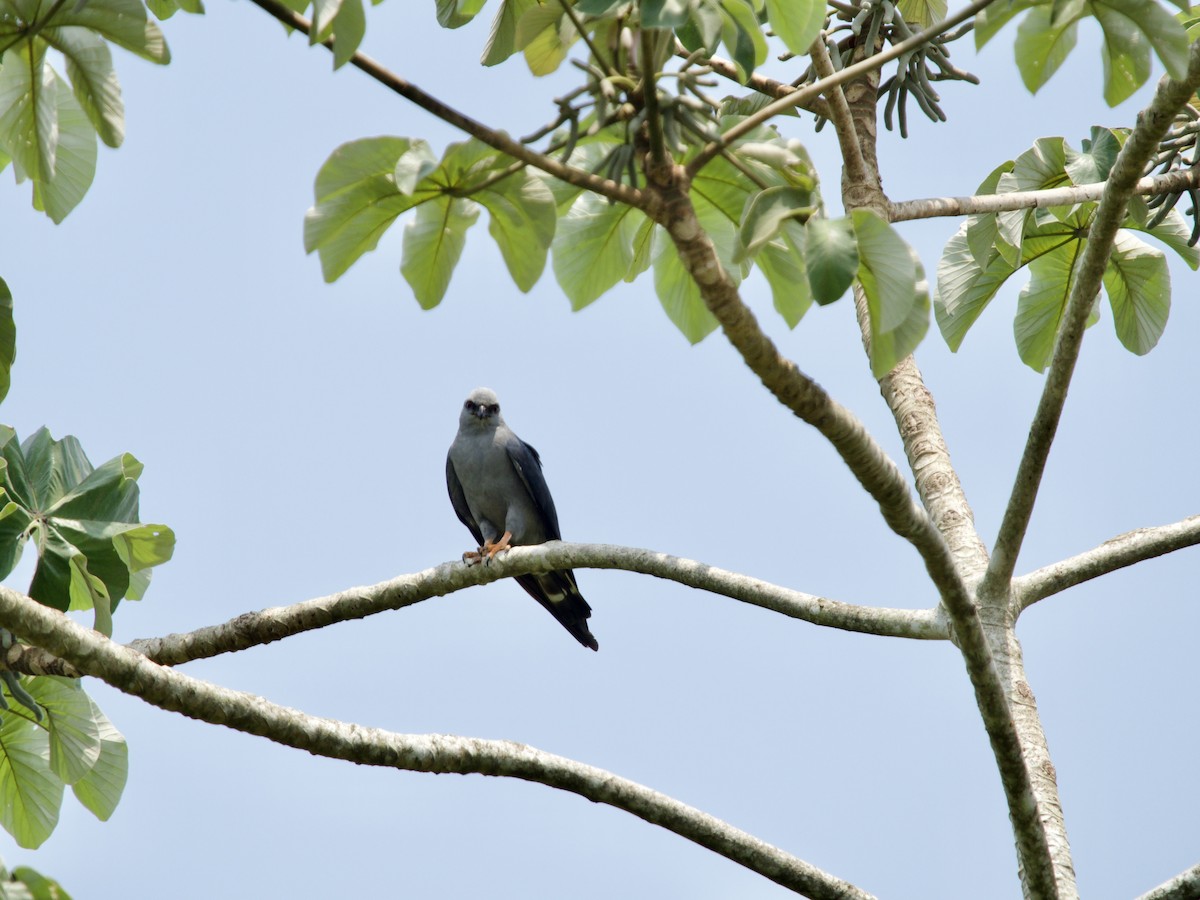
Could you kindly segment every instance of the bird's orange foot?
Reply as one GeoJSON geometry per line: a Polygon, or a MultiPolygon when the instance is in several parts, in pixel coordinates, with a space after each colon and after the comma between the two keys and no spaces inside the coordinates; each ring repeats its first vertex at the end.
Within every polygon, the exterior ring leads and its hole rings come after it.
{"type": "Polygon", "coordinates": [[[481,555],[487,558],[485,562],[489,563],[499,553],[510,548],[512,535],[510,531],[506,531],[497,542],[485,541],[484,545],[480,550],[481,555]]]}
{"type": "Polygon", "coordinates": [[[478,564],[483,561],[482,548],[479,550],[471,550],[465,551],[462,555],[462,560],[469,566],[478,564]]]}

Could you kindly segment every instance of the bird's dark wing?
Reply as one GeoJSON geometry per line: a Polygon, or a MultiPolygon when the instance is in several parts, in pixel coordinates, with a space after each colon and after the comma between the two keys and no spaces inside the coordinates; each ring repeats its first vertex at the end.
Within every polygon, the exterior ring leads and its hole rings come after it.
{"type": "Polygon", "coordinates": [[[454,509],[458,518],[470,531],[479,546],[483,546],[484,540],[480,527],[471,514],[463,488],[454,468],[451,458],[447,455],[446,468],[446,476],[448,492],[454,509]]]}
{"type": "Polygon", "coordinates": [[[540,456],[532,446],[522,441],[514,435],[506,448],[510,459],[515,469],[526,488],[537,510],[545,532],[550,540],[562,540],[555,507],[542,471],[540,456]]]}

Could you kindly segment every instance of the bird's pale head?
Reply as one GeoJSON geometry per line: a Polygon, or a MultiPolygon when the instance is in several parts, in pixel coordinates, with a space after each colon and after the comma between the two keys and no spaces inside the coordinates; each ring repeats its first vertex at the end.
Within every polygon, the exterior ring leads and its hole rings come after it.
{"type": "Polygon", "coordinates": [[[500,412],[500,406],[496,394],[490,389],[482,387],[473,390],[464,403],[460,418],[460,425],[464,427],[494,427],[503,422],[500,412]]]}

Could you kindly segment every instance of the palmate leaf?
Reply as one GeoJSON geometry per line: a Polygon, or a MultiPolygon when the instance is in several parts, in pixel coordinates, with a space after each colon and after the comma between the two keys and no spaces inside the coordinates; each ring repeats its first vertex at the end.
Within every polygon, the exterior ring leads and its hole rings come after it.
{"type": "Polygon", "coordinates": [[[1115,239],[1112,253],[1103,278],[1103,283],[1113,311],[1117,336],[1127,349],[1139,355],[1147,354],[1157,343],[1165,329],[1170,307],[1170,277],[1164,254],[1125,231],[1120,231],[1115,239]]]}
{"type": "Polygon", "coordinates": [[[502,0],[492,23],[490,32],[481,57],[481,63],[486,66],[492,66],[504,61],[518,50],[516,39],[518,23],[526,12],[539,6],[539,0],[502,0]]]}
{"type": "Polygon", "coordinates": [[[807,233],[804,227],[794,221],[787,221],[774,239],[763,246],[755,260],[771,287],[774,306],[790,328],[794,328],[811,306],[813,298],[808,275],[805,256],[807,233]]]}
{"type": "Polygon", "coordinates": [[[375,137],[350,142],[337,148],[320,169],[314,186],[315,204],[305,215],[304,240],[306,253],[319,252],[325,282],[332,283],[365,253],[374,249],[382,235],[401,213],[435,194],[433,190],[418,194],[403,191],[397,186],[395,172],[398,160],[417,143],[401,137],[375,137]]]}
{"type": "Polygon", "coordinates": [[[438,23],[445,28],[453,29],[458,28],[470,22],[483,7],[486,0],[437,0],[436,13],[438,23]]]}
{"type": "Polygon", "coordinates": [[[136,481],[143,467],[131,454],[123,454],[94,470],[76,439],[70,436],[55,442],[44,427],[20,444],[9,428],[0,450],[4,462],[3,485],[8,502],[0,513],[0,559],[7,575],[19,555],[20,544],[32,536],[39,557],[29,592],[34,599],[59,610],[95,608],[97,629],[111,633],[111,611],[130,591],[131,579],[136,573],[167,561],[173,552],[174,536],[169,527],[138,523],[138,490],[136,481]]]}
{"type": "Polygon", "coordinates": [[[96,724],[100,739],[100,752],[93,767],[81,778],[72,784],[72,789],[79,802],[99,819],[105,821],[112,815],[123,793],[128,774],[128,746],[123,736],[93,701],[89,698],[92,709],[92,718],[96,724]]]}
{"type": "Polygon", "coordinates": [[[807,234],[806,258],[808,275],[813,298],[819,305],[827,305],[839,299],[851,285],[859,267],[858,252],[852,222],[847,218],[832,220],[821,218],[814,218],[809,220],[805,227],[807,234]]]}
{"type": "Polygon", "coordinates": [[[1150,53],[1152,49],[1172,77],[1181,78],[1186,70],[1188,39],[1182,24],[1155,0],[1015,0],[1008,4],[995,4],[982,12],[975,23],[976,44],[979,49],[1008,21],[1019,14],[1028,11],[1018,30],[1016,45],[1016,60],[1026,86],[1035,93],[1055,73],[1075,45],[1078,21],[1087,15],[1094,16],[1103,31],[1104,40],[1101,49],[1104,72],[1104,98],[1114,106],[1131,96],[1148,78],[1150,71],[1150,53]]]}

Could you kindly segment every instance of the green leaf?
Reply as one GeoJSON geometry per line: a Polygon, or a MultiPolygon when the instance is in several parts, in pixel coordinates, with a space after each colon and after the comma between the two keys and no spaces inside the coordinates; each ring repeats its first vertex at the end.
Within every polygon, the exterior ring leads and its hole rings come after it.
{"type": "Polygon", "coordinates": [[[1156,345],[1165,328],[1170,308],[1170,277],[1164,254],[1121,229],[1116,235],[1112,253],[1103,277],[1103,282],[1112,307],[1117,335],[1123,345],[1134,354],[1145,355],[1156,345]]]}
{"type": "Polygon", "coordinates": [[[393,169],[393,176],[397,190],[409,197],[413,194],[418,184],[435,171],[439,165],[439,161],[426,141],[418,139],[411,142],[410,147],[401,154],[393,169]]]}
{"type": "Polygon", "coordinates": [[[146,0],[146,7],[160,20],[168,19],[180,10],[193,14],[203,14],[205,10],[201,0],[146,0]]]}
{"type": "Polygon", "coordinates": [[[40,846],[53,831],[58,819],[64,786],[49,768],[49,740],[47,732],[14,711],[0,712],[0,823],[23,848],[31,849],[40,846]]]}
{"type": "Polygon", "coordinates": [[[631,0],[579,0],[575,5],[576,11],[586,16],[605,17],[614,14],[621,7],[629,4],[631,0]]]}
{"type": "Polygon", "coordinates": [[[573,309],[580,310],[598,298],[626,276],[634,260],[633,241],[643,218],[642,214],[623,204],[611,204],[602,197],[589,192],[581,195],[559,222],[553,245],[553,267],[557,281],[571,302],[573,309]]]}
{"type": "Polygon", "coordinates": [[[889,224],[876,213],[866,209],[857,209],[852,212],[852,220],[857,241],[859,262],[857,276],[867,294],[872,336],[890,331],[905,323],[910,317],[913,305],[918,302],[916,269],[919,263],[910,247],[889,224]]]}
{"type": "Polygon", "coordinates": [[[486,0],[437,0],[437,21],[444,28],[455,29],[465,25],[473,19],[483,7],[486,0]]]}
{"type": "Polygon", "coordinates": [[[771,287],[774,306],[790,328],[794,329],[811,305],[813,298],[806,267],[804,251],[807,233],[803,226],[794,221],[787,221],[778,236],[762,247],[755,260],[771,287]]]}
{"type": "Polygon", "coordinates": [[[717,328],[719,323],[705,305],[698,286],[688,273],[672,243],[664,240],[663,245],[654,262],[654,277],[656,293],[662,306],[668,317],[692,344],[696,344],[717,328]]]}
{"type": "MultiPolygon", "coordinates": [[[[1114,106],[1129,98],[1150,76],[1150,49],[1136,23],[1126,15],[1102,3],[1097,2],[1092,4],[1095,17],[1102,27],[1104,36],[1101,52],[1104,75],[1104,97],[1109,106],[1114,106]]],[[[1146,3],[1143,5],[1157,7],[1157,3],[1146,3]]]]}
{"type": "Polygon", "coordinates": [[[44,29],[42,34],[49,44],[64,55],[67,65],[67,71],[76,99],[103,142],[110,147],[120,147],[124,137],[124,109],[119,85],[107,43],[92,32],[77,26],[44,29]]]}
{"type": "Polygon", "coordinates": [[[50,750],[49,767],[65,784],[72,784],[80,780],[96,765],[101,751],[99,724],[92,715],[93,705],[77,680],[47,676],[30,679],[26,686],[30,693],[47,712],[50,750]]]}
{"type": "MultiPolygon", "coordinates": [[[[819,33],[824,22],[826,7],[824,0],[766,0],[767,17],[772,29],[792,53],[802,56],[807,54],[813,41],[819,33]]],[[[944,9],[945,0],[941,0],[944,9]]]]}
{"type": "Polygon", "coordinates": [[[999,288],[1017,269],[1003,257],[995,254],[986,266],[982,266],[969,247],[967,234],[968,226],[965,222],[946,245],[938,267],[936,296],[934,302],[935,317],[943,337],[952,351],[957,351],[967,332],[995,295],[999,288]]]}
{"type": "Polygon", "coordinates": [[[900,0],[897,6],[905,22],[915,23],[923,27],[928,27],[946,18],[948,9],[946,0],[900,0]]]}
{"type": "Polygon", "coordinates": [[[857,240],[859,263],[857,275],[867,299],[870,328],[870,350],[873,375],[883,378],[899,361],[913,352],[928,330],[930,300],[924,272],[917,254],[884,219],[869,209],[855,209],[851,215],[857,240]]]}
{"type": "MultiPolygon", "coordinates": [[[[20,885],[24,890],[20,900],[71,900],[70,896],[57,881],[42,875],[38,872],[26,866],[19,866],[14,869],[12,875],[14,881],[3,886],[10,889],[15,885],[20,885]]],[[[17,894],[10,892],[4,900],[17,900],[17,894]]]]}
{"type": "Polygon", "coordinates": [[[24,43],[6,52],[0,70],[0,145],[20,168],[24,176],[36,180],[49,179],[54,173],[58,141],[57,100],[58,80],[53,71],[45,62],[45,44],[36,41],[34,46],[24,43]]]}
{"type": "Polygon", "coordinates": [[[315,205],[305,214],[304,239],[306,253],[319,252],[325,282],[333,282],[365,253],[374,249],[382,235],[401,213],[435,195],[433,190],[405,194],[397,186],[394,172],[401,157],[416,143],[400,137],[376,137],[354,141],[338,147],[320,169],[315,184],[315,205]]]}
{"type": "Polygon", "coordinates": [[[915,301],[910,306],[908,317],[894,329],[877,334],[873,332],[871,342],[871,361],[873,374],[878,379],[884,377],[903,359],[911,354],[924,338],[928,330],[930,301],[924,270],[915,252],[910,250],[915,266],[916,278],[914,292],[915,301]]]}
{"type": "Polygon", "coordinates": [[[523,52],[530,71],[536,76],[544,76],[556,71],[566,57],[570,47],[578,38],[578,34],[570,18],[563,13],[561,7],[547,5],[535,7],[524,14],[518,24],[516,43],[523,52]]]}
{"type": "Polygon", "coordinates": [[[478,219],[479,207],[472,201],[442,194],[420,206],[415,217],[405,226],[401,271],[423,309],[430,309],[438,305],[444,296],[465,244],[466,231],[478,219]]]}
{"type": "Polygon", "coordinates": [[[781,231],[786,221],[796,219],[802,224],[810,218],[814,212],[812,190],[787,186],[777,186],[764,189],[751,197],[741,220],[739,258],[752,257],[781,231]]]}
{"type": "Polygon", "coordinates": [[[539,6],[539,0],[501,0],[501,4],[491,26],[491,30],[482,54],[481,63],[485,66],[491,66],[502,62],[517,51],[516,40],[517,25],[524,13],[539,6]]]}
{"type": "Polygon", "coordinates": [[[342,0],[312,0],[313,6],[313,14],[312,27],[309,32],[308,39],[310,46],[325,41],[331,37],[334,20],[342,4],[342,0]]]}
{"type": "Polygon", "coordinates": [[[1144,47],[1148,41],[1172,78],[1181,79],[1186,76],[1188,64],[1188,40],[1183,25],[1158,3],[1144,0],[1092,0],[1091,6],[1104,31],[1107,45],[1111,28],[1115,36],[1115,43],[1126,53],[1134,47],[1144,47]]]}
{"type": "Polygon", "coordinates": [[[1072,183],[1078,185],[1098,183],[1106,180],[1123,143],[1112,130],[1093,125],[1090,140],[1085,140],[1082,152],[1077,152],[1068,145],[1064,145],[1065,155],[1064,171],[1072,183]]]}
{"type": "Polygon", "coordinates": [[[1191,228],[1177,209],[1172,209],[1160,224],[1151,229],[1146,228],[1147,221],[1145,218],[1129,219],[1124,223],[1125,227],[1141,231],[1161,241],[1177,253],[1191,269],[1196,270],[1200,265],[1200,247],[1189,244],[1191,236],[1191,228]]]}
{"type": "Polygon", "coordinates": [[[805,226],[807,232],[806,251],[807,270],[813,298],[819,305],[827,305],[839,299],[850,286],[858,270],[859,262],[853,224],[848,218],[834,220],[813,218],[805,226]]]}
{"type": "Polygon", "coordinates": [[[100,752],[94,765],[86,775],[72,785],[72,790],[80,803],[102,821],[106,821],[115,809],[122,795],[128,776],[128,748],[123,736],[90,698],[92,719],[96,722],[100,740],[100,752]]]}
{"type": "Polygon", "coordinates": [[[986,7],[975,16],[974,29],[976,49],[981,49],[1006,24],[1019,14],[1042,0],[1010,0],[1010,3],[994,3],[986,7]]]}
{"type": "MultiPolygon", "coordinates": [[[[16,349],[16,329],[13,317],[13,297],[6,283],[0,277],[0,402],[6,397],[11,383],[11,369],[15,361],[16,349]]],[[[3,499],[0,499],[0,508],[3,508],[3,499]]]]}
{"type": "Polygon", "coordinates": [[[333,22],[333,64],[335,70],[340,68],[351,59],[359,47],[365,35],[366,23],[362,0],[343,0],[333,22]]]}
{"type": "Polygon", "coordinates": [[[97,152],[95,131],[74,96],[61,88],[56,92],[57,106],[58,139],[55,170],[52,177],[34,179],[34,207],[43,211],[56,223],[62,222],[84,197],[92,182],[96,166],[97,152]]]}
{"type": "Polygon", "coordinates": [[[719,0],[723,14],[721,31],[722,40],[739,71],[738,76],[741,82],[745,83],[758,65],[765,61],[768,50],[766,42],[753,7],[747,0],[719,0]]]}
{"type": "MultiPolygon", "coordinates": [[[[66,2],[52,21],[54,26],[75,25],[93,30],[102,37],[152,62],[165,65],[170,61],[170,54],[161,31],[156,24],[147,18],[146,8],[140,0],[88,0],[85,4],[66,2]]],[[[181,8],[188,8],[186,4],[180,3],[181,8]]]]}
{"type": "Polygon", "coordinates": [[[1075,47],[1077,36],[1077,18],[1065,18],[1055,23],[1051,23],[1051,7],[1047,4],[1033,8],[1019,25],[1015,45],[1016,61],[1024,83],[1030,92],[1035,93],[1051,78],[1075,47]]]}
{"type": "Polygon", "coordinates": [[[1049,362],[1060,322],[1069,295],[1071,282],[1079,257],[1079,245],[1075,244],[1037,258],[1029,262],[1030,282],[1020,291],[1016,317],[1014,321],[1014,332],[1020,357],[1029,366],[1039,372],[1044,371],[1049,362]]]}
{"type": "Polygon", "coordinates": [[[640,17],[641,25],[645,28],[675,29],[682,26],[688,21],[691,4],[688,0],[640,0],[640,17]]]}
{"type": "Polygon", "coordinates": [[[645,216],[634,237],[633,242],[634,256],[623,279],[626,283],[631,283],[650,266],[656,242],[656,235],[661,231],[661,227],[656,225],[652,219],[645,216]]]}
{"type": "Polygon", "coordinates": [[[557,213],[553,195],[544,182],[525,168],[472,195],[474,199],[489,211],[489,232],[497,244],[515,283],[522,292],[528,292],[541,276],[556,229],[557,213]]]}
{"type": "MultiPolygon", "coordinates": [[[[1069,181],[1066,171],[1068,148],[1065,141],[1060,137],[1038,138],[1032,147],[1018,156],[1013,164],[1011,175],[1015,182],[1014,189],[1019,191],[1038,190],[1064,185],[1069,181]]],[[[1002,174],[1000,183],[1004,184],[1006,180],[1002,174]]]]}
{"type": "Polygon", "coordinates": [[[702,47],[710,51],[715,50],[722,33],[723,14],[718,0],[697,0],[692,5],[687,23],[676,29],[677,36],[691,53],[702,47]]]}

